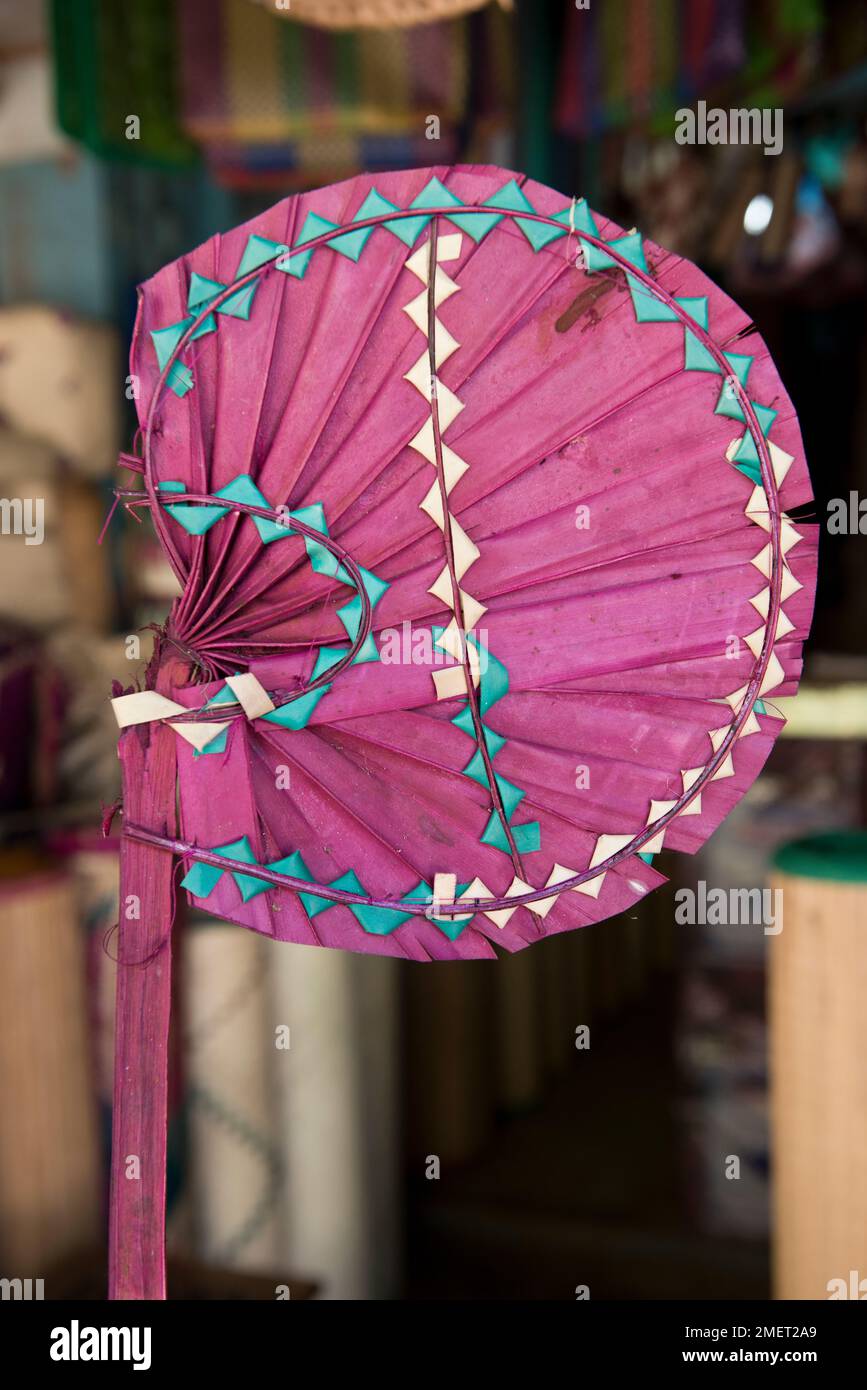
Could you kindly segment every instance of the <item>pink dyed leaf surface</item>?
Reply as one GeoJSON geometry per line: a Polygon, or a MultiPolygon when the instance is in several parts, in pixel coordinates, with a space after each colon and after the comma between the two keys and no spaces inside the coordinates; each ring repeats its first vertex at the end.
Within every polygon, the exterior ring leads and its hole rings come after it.
{"type": "Polygon", "coordinates": [[[241,475],[255,484],[267,508],[323,508],[329,536],[378,581],[371,628],[378,657],[342,669],[300,728],[285,728],[228,703],[225,739],[202,752],[177,738],[182,842],[201,851],[245,841],[259,866],[301,855],[313,897],[267,882],[245,902],[236,870],[192,897],[212,912],[277,939],[423,960],[484,957],[621,912],[662,881],[641,844],[619,859],[607,838],[645,835],[660,804],[677,807],[662,829],[665,847],[694,853],[757,776],[783,723],[765,701],[795,692],[815,592],[816,528],[779,517],[812,497],[797,420],[765,346],[744,313],[697,269],[649,242],[594,270],[592,237],[609,244],[624,231],[576,204],[559,193],[499,169],[470,167],[367,176],[292,198],[165,268],[143,287],[132,355],[154,521],[183,586],[167,630],[210,678],[165,692],[189,710],[228,696],[224,677],[251,670],[274,701],[306,687],[324,650],[350,648],[344,609],[357,590],[311,564],[307,538],[291,533],[264,544],[251,513],[228,511],[195,536],[166,507],[166,492],[213,496],[241,475]],[[152,335],[202,310],[187,303],[203,281],[232,286],[255,238],[294,249],[306,229],[346,228],[375,194],[404,211],[437,177],[427,207],[452,201],[456,217],[495,197],[507,213],[478,240],[444,212],[422,222],[410,244],[380,219],[352,259],[324,241],[312,250],[302,276],[287,273],[274,250],[254,280],[248,318],[220,312],[172,358],[193,380],[181,395],[166,386],[152,335]],[[503,783],[508,827],[534,826],[519,854],[483,840],[495,809],[489,778],[466,775],[479,746],[472,723],[455,724],[469,696],[440,698],[433,675],[462,665],[435,648],[436,634],[455,618],[453,592],[436,584],[447,562],[435,498],[478,552],[458,579],[469,608],[485,607],[470,629],[491,656],[477,687],[491,768],[503,783]],[[770,501],[756,521],[756,478],[726,457],[749,430],[741,418],[714,412],[726,377],[714,368],[685,370],[686,323],[680,316],[638,321],[630,263],[650,277],[649,305],[689,302],[702,327],[696,301],[706,300],[708,335],[719,351],[751,359],[745,379],[748,400],[775,413],[759,460],[770,501]],[[352,873],[374,905],[455,874],[459,889],[479,879],[494,898],[537,891],[536,899],[509,912],[440,921],[318,901],[313,890],[352,873]],[[435,411],[423,357],[433,347],[438,459],[414,445],[435,411]],[[515,217],[516,186],[532,209],[564,232],[536,250],[530,241],[555,227],[515,217]],[[431,232],[448,293],[429,293],[431,232]],[[556,880],[596,865],[597,882],[556,891],[556,880]],[[724,760],[690,798],[690,786],[727,739],[724,760]],[[437,495],[444,453],[459,476],[437,495]],[[768,589],[767,614],[750,601],[768,589]],[[770,544],[765,570],[752,561],[770,544]]]}

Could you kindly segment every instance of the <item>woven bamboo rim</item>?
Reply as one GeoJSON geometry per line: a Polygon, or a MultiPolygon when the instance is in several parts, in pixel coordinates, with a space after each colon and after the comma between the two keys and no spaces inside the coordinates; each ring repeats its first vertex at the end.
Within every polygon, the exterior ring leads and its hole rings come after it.
{"type": "MultiPolygon", "coordinates": [[[[328,29],[343,30],[358,28],[403,28],[455,18],[485,7],[492,0],[257,0],[280,17],[328,29]]],[[[513,11],[513,0],[495,0],[502,10],[513,11]]]]}

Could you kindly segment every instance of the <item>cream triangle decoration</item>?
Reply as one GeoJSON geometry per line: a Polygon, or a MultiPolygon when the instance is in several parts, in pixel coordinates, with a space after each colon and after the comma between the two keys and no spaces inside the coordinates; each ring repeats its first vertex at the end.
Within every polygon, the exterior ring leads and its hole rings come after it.
{"type": "Polygon", "coordinates": [[[200,752],[225,730],[229,727],[229,723],[205,722],[190,722],[188,723],[173,723],[169,725],[179,736],[200,752]]]}
{"type": "Polygon", "coordinates": [[[437,403],[437,413],[441,431],[445,432],[464,408],[464,404],[438,377],[434,379],[434,384],[437,403]]]}
{"type": "Polygon", "coordinates": [[[763,574],[765,578],[770,578],[772,559],[772,547],[768,543],[756,556],[752,558],[751,563],[763,574]]]}
{"type": "Polygon", "coordinates": [[[767,441],[772,463],[772,468],[777,486],[781,487],[794,460],[793,456],[789,454],[772,441],[767,441]]]}
{"type": "MultiPolygon", "coordinates": [[[[466,697],[467,693],[465,670],[463,666],[457,666],[433,672],[432,676],[436,689],[436,697],[438,701],[454,698],[466,697]]],[[[474,687],[479,685],[479,671],[471,666],[474,687]]]]}
{"type": "MultiPolygon", "coordinates": [[[[425,285],[429,284],[430,264],[430,241],[425,241],[408,259],[405,263],[406,267],[425,285]]],[[[441,235],[437,239],[437,263],[458,258],[461,250],[461,233],[441,235]]]]}
{"type": "Polygon", "coordinates": [[[238,675],[227,677],[225,683],[232,690],[248,719],[253,720],[273,711],[275,706],[256,676],[251,671],[238,675]]]}
{"type": "MultiPolygon", "coordinates": [[[[490,919],[498,928],[503,929],[518,908],[516,906],[511,908],[503,908],[491,911],[485,911],[484,915],[490,919]]],[[[513,897],[532,892],[532,886],[515,876],[506,892],[502,896],[513,897]]]]}
{"type": "Polygon", "coordinates": [[[784,556],[787,556],[790,550],[804,538],[801,535],[789,519],[785,518],[781,523],[780,538],[781,549],[784,556]]]}
{"type": "Polygon", "coordinates": [[[632,834],[621,835],[615,834],[602,834],[598,838],[588,867],[592,868],[605,861],[627,845],[636,837],[632,834]]]}
{"type": "Polygon", "coordinates": [[[785,672],[776,654],[772,651],[759,691],[760,696],[777,687],[785,681],[785,672]]]}
{"type": "Polygon", "coordinates": [[[432,485],[422,502],[418,505],[426,513],[440,530],[444,532],[444,512],[440,485],[438,479],[432,485]]]}
{"type": "Polygon", "coordinates": [[[770,531],[770,516],[767,496],[762,485],[756,485],[744,510],[747,517],[766,531],[770,531]]]}
{"type": "Polygon", "coordinates": [[[742,638],[754,656],[759,657],[764,644],[766,628],[762,627],[742,638]]]}
{"type": "Polygon", "coordinates": [[[433,892],[433,901],[427,915],[434,921],[441,921],[449,923],[456,921],[471,921],[472,914],[456,916],[438,916],[436,910],[438,906],[455,903],[456,879],[455,873],[436,873],[434,877],[433,892]]]}
{"type": "Polygon", "coordinates": [[[111,702],[113,712],[119,727],[123,728],[166,718],[173,715],[189,713],[187,708],[152,690],[145,690],[113,698],[111,702]]]}

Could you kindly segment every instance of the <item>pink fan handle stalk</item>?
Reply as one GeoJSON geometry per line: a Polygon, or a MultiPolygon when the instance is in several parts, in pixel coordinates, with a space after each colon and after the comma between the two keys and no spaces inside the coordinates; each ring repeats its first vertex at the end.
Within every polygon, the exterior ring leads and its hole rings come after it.
{"type": "MultiPolygon", "coordinates": [[[[176,808],[176,743],[171,729],[158,722],[126,729],[119,744],[123,775],[124,832],[121,853],[121,881],[110,1218],[109,1298],[116,1299],[165,1299],[165,1179],[168,1039],[171,991],[171,934],[174,915],[174,871],[177,855],[239,871],[297,891],[301,887],[333,901],[356,901],[377,906],[395,906],[392,902],[296,880],[261,867],[220,858],[179,839],[176,808]]],[[[768,506],[771,555],[769,612],[764,641],[740,712],[702,774],[670,809],[604,862],[560,884],[563,891],[632,856],[696,797],[722,764],[750,713],[771,657],[781,600],[782,563],[780,502],[769,447],[746,390],[737,379],[730,381],[756,449],[768,506]]],[[[179,339],[161,372],[144,431],[144,478],[147,502],[156,510],[168,500],[157,492],[150,464],[150,438],[156,407],[176,358],[214,308],[268,271],[268,262],[233,282],[201,310],[179,339]]],[[[580,229],[573,234],[601,250],[689,328],[727,377],[729,370],[725,355],[708,333],[657,282],[606,241],[580,229]]],[[[191,679],[192,670],[172,648],[170,636],[158,643],[147,677],[147,687],[165,695],[191,679]]],[[[443,916],[529,904],[550,894],[550,887],[508,897],[440,905],[437,910],[443,916]]],[[[418,214],[409,209],[390,211],[353,223],[354,231],[418,214]]],[[[500,214],[563,229],[563,221],[526,210],[499,209],[500,214]]],[[[364,609],[360,631],[340,667],[347,666],[371,627],[369,605],[364,609]]],[[[429,209],[433,257],[439,220],[455,210],[447,206],[429,209]]],[[[305,243],[305,253],[346,232],[339,226],[305,243]]],[[[183,580],[179,555],[168,537],[163,537],[173,568],[183,580]]],[[[401,904],[407,915],[425,915],[430,904],[401,904]]],[[[192,505],[220,500],[203,494],[184,497],[192,505]]],[[[357,580],[356,564],[344,552],[342,559],[357,580]]],[[[240,506],[271,519],[278,512],[240,506]]],[[[488,777],[496,801],[496,779],[488,777]]],[[[447,559],[456,584],[451,555],[447,559]]],[[[212,717],[201,710],[196,718],[212,717]]]]}

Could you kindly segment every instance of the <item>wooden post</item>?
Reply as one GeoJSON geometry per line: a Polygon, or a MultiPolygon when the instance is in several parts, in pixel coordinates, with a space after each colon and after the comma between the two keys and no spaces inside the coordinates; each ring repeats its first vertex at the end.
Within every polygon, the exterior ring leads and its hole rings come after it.
{"type": "MultiPolygon", "coordinates": [[[[171,996],[171,940],[174,898],[173,885],[174,856],[165,850],[124,838],[121,849],[114,1091],[109,1229],[109,1298],[114,1299],[165,1299],[165,1215],[168,1042],[171,996]]],[[[163,835],[176,836],[176,735],[168,726],[157,723],[129,728],[121,737],[124,819],[163,835]]],[[[168,686],[168,672],[159,673],[158,688],[168,686]]]]}
{"type": "Polygon", "coordinates": [[[864,1298],[867,1294],[867,1085],[865,1081],[864,1017],[867,994],[867,832],[840,832],[789,845],[778,854],[773,887],[783,889],[782,931],[770,938],[769,1003],[773,1161],[773,1257],[775,1297],[782,1299],[864,1298]]]}

